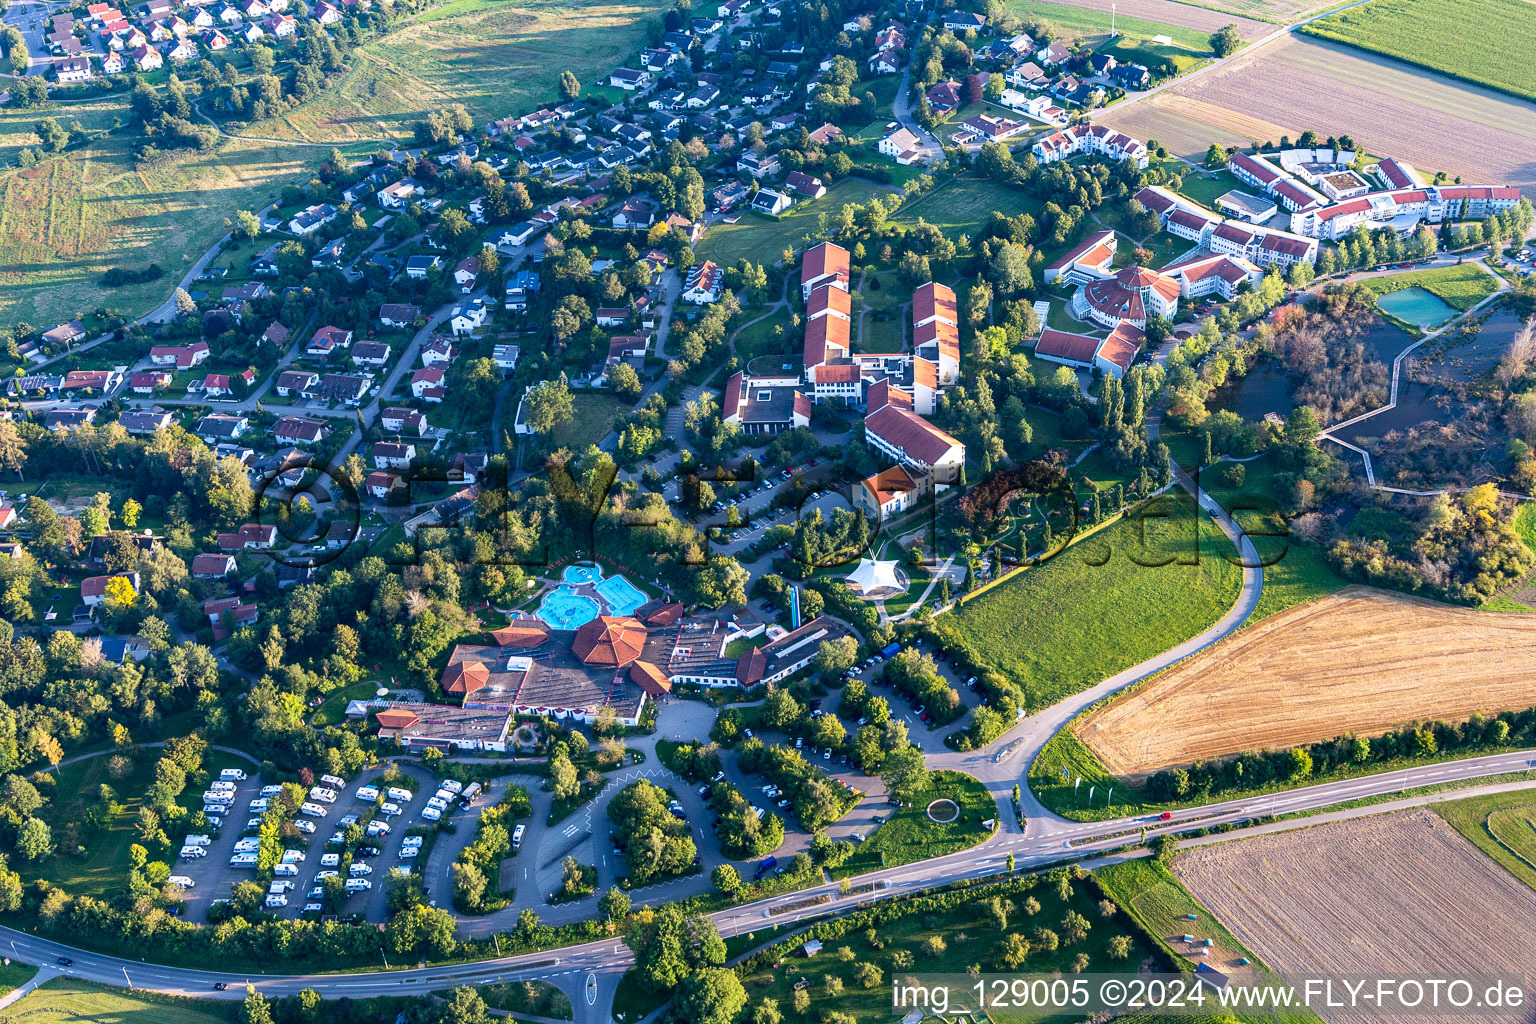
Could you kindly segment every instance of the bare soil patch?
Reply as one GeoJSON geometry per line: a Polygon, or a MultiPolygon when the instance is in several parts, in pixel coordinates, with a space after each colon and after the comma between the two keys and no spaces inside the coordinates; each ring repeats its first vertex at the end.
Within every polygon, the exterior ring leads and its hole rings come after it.
{"type": "MultiPolygon", "coordinates": [[[[1283,973],[1380,974],[1397,976],[1456,977],[1471,974],[1528,974],[1530,937],[1536,933],[1536,896],[1433,813],[1418,809],[1198,848],[1175,860],[1174,872],[1197,899],[1270,967],[1283,973]]],[[[1333,1024],[1392,1020],[1325,1010],[1322,1015],[1333,1024]]],[[[1463,1024],[1512,1020],[1474,1012],[1455,1016],[1463,1024]]]]}
{"type": "Polygon", "coordinates": [[[1462,720],[1474,713],[1525,709],[1536,700],[1530,681],[1536,670],[1536,616],[1482,612],[1363,587],[1349,587],[1270,618],[1186,662],[1084,720],[1076,731],[1112,773],[1139,776],[1167,767],[1259,749],[1286,747],[1330,738],[1348,732],[1369,736],[1422,719],[1462,720]]]}
{"type": "Polygon", "coordinates": [[[1109,109],[1098,120],[1141,138],[1153,138],[1178,155],[1199,161],[1212,141],[1237,144],[1280,140],[1251,133],[1241,117],[1254,118],[1259,125],[1282,126],[1293,139],[1308,127],[1325,136],[1349,133],[1373,154],[1397,156],[1429,175],[1441,169],[1470,181],[1510,183],[1536,199],[1536,106],[1386,58],[1310,38],[1290,36],[1146,101],[1109,109]]]}

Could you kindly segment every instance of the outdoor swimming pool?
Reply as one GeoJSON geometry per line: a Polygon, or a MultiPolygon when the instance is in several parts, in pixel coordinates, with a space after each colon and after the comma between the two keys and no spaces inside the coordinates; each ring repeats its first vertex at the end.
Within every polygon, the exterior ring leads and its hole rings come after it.
{"type": "Polygon", "coordinates": [[[600,566],[584,563],[568,565],[562,572],[563,583],[545,596],[536,614],[554,630],[573,630],[603,614],[614,616],[629,616],[648,600],[647,596],[622,575],[603,577],[600,566]],[[588,588],[596,597],[578,592],[578,588],[588,588]]]}
{"type": "Polygon", "coordinates": [[[1377,297],[1377,304],[1385,312],[1403,321],[1427,329],[1436,327],[1450,319],[1456,314],[1456,310],[1430,291],[1417,286],[1400,289],[1377,297]]]}
{"type": "Polygon", "coordinates": [[[575,593],[572,589],[562,586],[550,592],[540,604],[537,614],[550,628],[557,630],[573,630],[598,617],[600,610],[598,603],[595,599],[575,593]]]}
{"type": "Polygon", "coordinates": [[[607,603],[610,615],[625,616],[630,615],[648,600],[646,595],[621,575],[614,575],[601,580],[594,585],[594,591],[607,603]]]}

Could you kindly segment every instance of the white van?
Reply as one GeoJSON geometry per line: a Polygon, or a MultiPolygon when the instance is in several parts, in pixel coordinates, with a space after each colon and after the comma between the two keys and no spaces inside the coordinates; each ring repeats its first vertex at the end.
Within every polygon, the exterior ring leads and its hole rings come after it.
{"type": "Polygon", "coordinates": [[[410,790],[397,787],[392,787],[388,789],[386,794],[391,801],[398,803],[408,803],[412,800],[414,795],[410,790]]]}
{"type": "Polygon", "coordinates": [[[372,886],[371,880],[364,878],[353,878],[348,880],[345,884],[346,891],[353,894],[371,890],[372,886]]]}
{"type": "Polygon", "coordinates": [[[278,880],[270,883],[268,893],[271,894],[285,894],[292,891],[295,887],[295,883],[289,880],[278,880]]]}
{"type": "Polygon", "coordinates": [[[229,862],[230,866],[238,868],[256,868],[258,861],[258,856],[254,853],[238,853],[230,858],[229,862]]]}
{"type": "Polygon", "coordinates": [[[445,780],[441,785],[441,788],[448,791],[451,794],[456,795],[463,791],[464,787],[462,783],[456,780],[445,780]]]}
{"type": "Polygon", "coordinates": [[[167,884],[183,889],[190,889],[195,887],[195,883],[189,876],[172,876],[167,879],[167,884]]]}
{"type": "Polygon", "coordinates": [[[379,809],[380,813],[386,817],[393,817],[402,814],[401,809],[397,804],[390,802],[385,802],[379,809]]]}
{"type": "Polygon", "coordinates": [[[355,796],[357,800],[370,803],[376,802],[379,795],[379,791],[377,787],[371,786],[363,786],[356,791],[355,796]]]}
{"type": "Polygon", "coordinates": [[[184,845],[189,846],[208,847],[211,843],[211,838],[207,835],[197,834],[195,835],[188,835],[184,840],[184,845]]]}
{"type": "Polygon", "coordinates": [[[254,853],[258,851],[260,847],[260,839],[253,837],[240,839],[233,848],[233,852],[238,853],[254,853]]]}
{"type": "Polygon", "coordinates": [[[400,859],[413,859],[419,856],[421,850],[421,846],[403,846],[399,852],[400,859]]]}
{"type": "Polygon", "coordinates": [[[183,860],[193,860],[200,859],[206,856],[207,850],[202,847],[193,845],[188,845],[181,848],[179,857],[183,860]]]}
{"type": "Polygon", "coordinates": [[[424,844],[424,837],[419,836],[406,836],[402,841],[402,846],[407,848],[420,847],[424,844]]]}
{"type": "Polygon", "coordinates": [[[243,770],[236,768],[225,768],[220,773],[220,780],[225,781],[238,782],[247,780],[247,774],[243,770]]]}
{"type": "Polygon", "coordinates": [[[393,873],[399,877],[407,878],[412,876],[412,869],[408,866],[399,866],[393,869],[393,873]]]}
{"type": "Polygon", "coordinates": [[[391,831],[391,828],[387,822],[377,819],[369,822],[365,830],[365,835],[370,838],[388,835],[391,831]]]}
{"type": "Polygon", "coordinates": [[[304,802],[299,810],[301,814],[311,817],[324,818],[328,812],[326,808],[321,805],[309,802],[304,802]]]}
{"type": "Polygon", "coordinates": [[[286,896],[282,895],[268,895],[265,901],[265,905],[267,909],[278,909],[285,908],[288,901],[286,896]]]}
{"type": "Polygon", "coordinates": [[[205,803],[202,809],[205,818],[209,819],[210,826],[216,828],[220,827],[223,818],[231,811],[230,805],[205,803]]]}
{"type": "Polygon", "coordinates": [[[209,785],[210,790],[234,792],[237,788],[234,782],[222,779],[211,782],[209,785]]]}
{"type": "Polygon", "coordinates": [[[339,790],[345,787],[346,781],[338,776],[326,774],[320,777],[320,782],[330,788],[339,790]]]}
{"type": "Polygon", "coordinates": [[[434,796],[435,799],[443,801],[445,804],[452,801],[456,795],[445,788],[437,791],[434,796]]]}
{"type": "Polygon", "coordinates": [[[353,862],[349,867],[349,876],[355,878],[372,874],[373,870],[371,866],[363,862],[353,862]]]}
{"type": "Polygon", "coordinates": [[[204,804],[221,807],[227,807],[232,805],[234,801],[234,794],[230,793],[214,791],[210,790],[205,792],[202,797],[204,804]]]}
{"type": "Polygon", "coordinates": [[[526,825],[520,824],[515,827],[512,837],[512,846],[514,851],[519,849],[525,833],[526,825]]]}
{"type": "Polygon", "coordinates": [[[309,793],[310,799],[316,801],[328,804],[335,802],[338,794],[334,791],[323,787],[316,786],[311,789],[309,793]]]}
{"type": "Polygon", "coordinates": [[[421,813],[421,819],[429,821],[438,821],[441,817],[441,812],[436,808],[430,806],[423,809],[421,813]]]}
{"type": "Polygon", "coordinates": [[[260,796],[269,798],[278,795],[282,792],[282,786],[274,784],[262,787],[259,793],[260,796]]]}
{"type": "Polygon", "coordinates": [[[302,863],[306,860],[306,856],[305,852],[298,850],[290,849],[283,852],[281,859],[283,863],[290,863],[295,864],[302,863]]]}
{"type": "Polygon", "coordinates": [[[339,866],[341,856],[337,853],[324,853],[321,858],[321,866],[327,868],[333,868],[339,866]]]}
{"type": "Polygon", "coordinates": [[[270,802],[268,798],[256,798],[251,800],[248,806],[250,813],[257,814],[263,814],[270,809],[270,802]]]}
{"type": "Polygon", "coordinates": [[[283,877],[296,877],[299,873],[299,868],[296,864],[288,863],[280,863],[273,868],[274,876],[283,877]]]}

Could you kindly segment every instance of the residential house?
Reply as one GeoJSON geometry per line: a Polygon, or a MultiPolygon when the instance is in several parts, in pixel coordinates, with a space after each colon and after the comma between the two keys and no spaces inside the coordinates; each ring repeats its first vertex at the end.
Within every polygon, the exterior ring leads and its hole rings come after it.
{"type": "Polygon", "coordinates": [[[376,469],[406,469],[417,454],[415,445],[411,443],[377,442],[372,446],[372,459],[376,469]]]}
{"type": "Polygon", "coordinates": [[[648,86],[653,79],[650,71],[622,67],[613,71],[609,77],[609,84],[613,87],[632,92],[641,90],[648,86]]]}
{"type": "Polygon", "coordinates": [[[478,297],[461,304],[455,308],[449,322],[453,336],[462,336],[469,335],[489,322],[491,314],[491,305],[482,297],[478,297]]]}
{"type": "Polygon", "coordinates": [[[437,366],[428,366],[414,371],[411,380],[411,390],[413,397],[430,402],[441,402],[446,393],[443,386],[444,372],[437,366]]]}
{"type": "Polygon", "coordinates": [[[478,265],[475,259],[466,257],[457,263],[453,272],[455,283],[459,286],[461,293],[467,294],[474,289],[478,275],[478,265]]]}
{"type": "Polygon", "coordinates": [[[780,214],[786,210],[792,205],[793,201],[789,196],[775,190],[767,188],[761,188],[753,198],[752,209],[757,212],[772,215],[780,214]]]}
{"type": "Polygon", "coordinates": [[[234,440],[243,435],[249,428],[250,424],[246,417],[236,414],[223,414],[215,413],[202,417],[196,425],[195,433],[205,441],[216,442],[234,440]]]}
{"type": "Polygon", "coordinates": [[[419,411],[403,407],[391,407],[383,410],[380,416],[380,426],[385,432],[399,434],[405,433],[416,435],[424,434],[428,428],[427,417],[419,411]]]}
{"type": "Polygon", "coordinates": [[[308,371],[285,370],[278,374],[275,385],[277,394],[282,397],[299,396],[309,396],[315,392],[320,380],[319,374],[308,371]]]}
{"type": "Polygon", "coordinates": [[[636,199],[628,199],[612,217],[612,227],[617,230],[648,230],[655,220],[655,214],[644,204],[636,199]]]}
{"type": "Polygon", "coordinates": [[[922,142],[916,135],[904,126],[898,126],[887,133],[877,144],[877,150],[882,154],[894,158],[899,165],[908,166],[922,160],[922,142]]]}
{"type": "Polygon", "coordinates": [[[334,353],[350,346],[353,340],[353,332],[338,327],[327,325],[315,331],[305,349],[306,355],[317,358],[328,358],[334,353]]]}
{"type": "Polygon", "coordinates": [[[786,187],[802,196],[810,198],[819,198],[827,193],[826,187],[820,178],[812,176],[800,171],[791,171],[786,179],[786,187]]]}
{"type": "Polygon", "coordinates": [[[707,260],[690,269],[681,298],[685,301],[697,304],[711,303],[718,300],[724,288],[724,271],[711,261],[707,260]]]}
{"type": "Polygon", "coordinates": [[[366,341],[359,342],[352,347],[351,360],[355,365],[379,368],[387,365],[393,348],[390,344],[377,342],[366,341]]]}
{"type": "Polygon", "coordinates": [[[291,232],[302,237],[314,233],[326,224],[335,219],[339,212],[335,206],[328,204],[316,204],[308,207],[296,214],[289,220],[288,227],[291,232]]]}
{"type": "Polygon", "coordinates": [[[405,272],[407,277],[418,280],[424,280],[430,272],[442,266],[442,258],[436,255],[423,254],[410,256],[405,263],[405,272]]]}
{"type": "Polygon", "coordinates": [[[736,164],[736,170],[759,180],[778,175],[783,168],[776,154],[760,151],[749,150],[739,157],[736,164]]]}
{"type": "Polygon", "coordinates": [[[398,474],[382,471],[374,471],[367,476],[364,482],[364,489],[371,497],[381,500],[386,500],[398,493],[407,491],[407,486],[402,478],[398,474]]]}
{"type": "Polygon", "coordinates": [[[279,418],[274,424],[271,431],[274,438],[281,442],[306,446],[321,442],[329,432],[329,428],[323,420],[313,418],[288,415],[279,418]]]}
{"type": "Polygon", "coordinates": [[[232,575],[236,572],[237,564],[235,557],[227,552],[221,553],[205,553],[196,555],[192,561],[191,572],[194,578],[203,579],[217,579],[232,575]]]}

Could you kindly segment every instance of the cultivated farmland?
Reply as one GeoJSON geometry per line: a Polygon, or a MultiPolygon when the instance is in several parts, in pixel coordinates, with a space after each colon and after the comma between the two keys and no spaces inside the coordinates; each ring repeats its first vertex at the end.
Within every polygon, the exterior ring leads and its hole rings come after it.
{"type": "Polygon", "coordinates": [[[1109,109],[1096,119],[1142,139],[1153,138],[1176,154],[1199,162],[1212,142],[1235,145],[1278,140],[1281,134],[1297,135],[1310,127],[1325,136],[1349,133],[1370,152],[1398,156],[1428,174],[1441,170],[1478,182],[1508,182],[1536,198],[1536,163],[1529,158],[1536,145],[1536,108],[1494,91],[1447,80],[1441,76],[1345,46],[1293,35],[1147,100],[1109,109]]]}
{"type": "Polygon", "coordinates": [[[1122,521],[1082,540],[1044,564],[1023,571],[961,605],[948,617],[977,662],[993,665],[1023,688],[1031,711],[1045,707],[1197,635],[1229,610],[1241,586],[1241,569],[1224,556],[1236,554],[1223,533],[1202,516],[1197,553],[1188,513],[1175,513],[1166,518],[1145,518],[1145,543],[1136,522],[1122,521]]]}
{"type": "Polygon", "coordinates": [[[1077,732],[1113,774],[1143,775],[1165,767],[1252,750],[1286,747],[1330,738],[1349,731],[1368,737],[1422,718],[1464,719],[1474,713],[1524,709],[1534,702],[1529,680],[1536,667],[1536,616],[1485,613],[1355,585],[1274,616],[1186,662],[1078,724],[1077,732]]]}
{"type": "MultiPolygon", "coordinates": [[[[1536,896],[1428,810],[1415,810],[1218,844],[1188,852],[1174,862],[1175,873],[1195,897],[1274,970],[1284,973],[1379,974],[1451,977],[1473,973],[1525,973],[1530,963],[1529,942],[1536,929],[1536,896]]],[[[1323,1016],[1336,1023],[1384,1019],[1329,1011],[1323,1016]]],[[[1511,1019],[1468,1013],[1455,1016],[1466,1023],[1511,1019]]]]}
{"type": "Polygon", "coordinates": [[[518,113],[555,99],[558,75],[570,68],[584,87],[605,84],[607,73],[627,59],[664,6],[656,0],[590,0],[573,4],[536,0],[456,0],[421,15],[361,49],[348,72],[316,99],[278,120],[255,124],[246,134],[331,142],[403,138],[432,110],[462,103],[478,123],[518,113]]]}
{"type": "MultiPolygon", "coordinates": [[[[1230,14],[1172,0],[1116,0],[1114,26],[1120,33],[1149,37],[1160,34],[1171,36],[1176,43],[1205,52],[1209,50],[1208,36],[1228,24],[1235,24],[1244,40],[1253,40],[1274,30],[1272,26],[1230,14]]],[[[1108,35],[1111,24],[1110,3],[1106,0],[1058,0],[1054,2],[1038,2],[1034,0],[1014,0],[1009,9],[1023,17],[1037,15],[1069,35],[1108,35]]]]}
{"type": "Polygon", "coordinates": [[[1474,5],[1457,0],[1375,0],[1367,5],[1355,6],[1303,27],[1304,32],[1371,51],[1529,99],[1536,99],[1536,47],[1531,46],[1533,14],[1531,0],[1478,0],[1474,5]],[[1455,46],[1444,46],[1445,39],[1456,39],[1455,46]],[[1425,33],[1425,25],[1435,25],[1434,33],[1425,33]]]}

